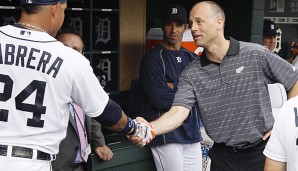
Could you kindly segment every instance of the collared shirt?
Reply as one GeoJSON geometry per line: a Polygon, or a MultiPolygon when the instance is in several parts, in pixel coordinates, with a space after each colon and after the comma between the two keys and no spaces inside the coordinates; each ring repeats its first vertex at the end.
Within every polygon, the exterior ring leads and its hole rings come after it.
{"type": "Polygon", "coordinates": [[[231,146],[239,143],[248,142],[252,143],[263,137],[264,133],[271,129],[274,123],[267,84],[272,83],[279,82],[283,84],[288,92],[296,82],[298,75],[298,70],[292,67],[292,65],[267,49],[257,44],[239,41],[230,37],[230,46],[226,55],[223,59],[221,63],[216,63],[209,60],[203,52],[202,57],[194,62],[185,69],[180,78],[178,88],[173,105],[178,105],[191,109],[194,103],[198,102],[199,108],[206,131],[211,138],[217,143],[224,143],[231,146]]]}

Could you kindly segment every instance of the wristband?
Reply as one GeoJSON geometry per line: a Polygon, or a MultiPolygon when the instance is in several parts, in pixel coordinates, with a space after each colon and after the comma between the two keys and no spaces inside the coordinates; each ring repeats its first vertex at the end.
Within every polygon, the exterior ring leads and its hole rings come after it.
{"type": "Polygon", "coordinates": [[[136,125],[135,121],[128,117],[126,118],[128,119],[127,122],[126,126],[121,130],[121,133],[123,133],[127,135],[134,135],[137,129],[137,125],[136,125]]]}

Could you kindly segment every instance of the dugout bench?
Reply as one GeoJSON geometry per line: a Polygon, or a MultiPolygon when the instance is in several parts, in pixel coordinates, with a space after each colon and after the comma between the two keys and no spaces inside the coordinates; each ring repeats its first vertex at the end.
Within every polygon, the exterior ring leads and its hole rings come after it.
{"type": "Polygon", "coordinates": [[[146,146],[142,148],[136,146],[131,143],[124,135],[114,134],[115,135],[111,135],[105,136],[106,143],[109,148],[113,151],[113,158],[109,161],[103,161],[98,158],[96,154],[92,153],[91,155],[92,165],[92,171],[141,171],[139,170],[146,171],[156,171],[155,165],[153,160],[152,155],[150,148],[146,146]]]}

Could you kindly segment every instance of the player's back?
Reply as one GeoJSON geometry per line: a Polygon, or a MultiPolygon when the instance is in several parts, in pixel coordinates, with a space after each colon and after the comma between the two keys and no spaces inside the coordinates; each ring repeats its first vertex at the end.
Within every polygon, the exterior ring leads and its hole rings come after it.
{"type": "Polygon", "coordinates": [[[11,26],[5,26],[0,28],[0,90],[0,126],[0,144],[11,145],[15,145],[32,148],[52,154],[58,153],[58,146],[61,140],[65,137],[67,124],[69,115],[68,111],[69,103],[73,100],[84,107],[87,114],[96,116],[104,109],[97,100],[101,98],[97,93],[91,92],[92,89],[102,95],[101,99],[103,104],[107,102],[108,97],[102,89],[96,78],[92,73],[92,69],[89,64],[88,60],[72,49],[67,47],[46,33],[27,30],[11,26]],[[86,99],[86,97],[90,98],[90,105],[80,99],[86,99]],[[90,83],[85,85],[86,81],[90,83]]]}

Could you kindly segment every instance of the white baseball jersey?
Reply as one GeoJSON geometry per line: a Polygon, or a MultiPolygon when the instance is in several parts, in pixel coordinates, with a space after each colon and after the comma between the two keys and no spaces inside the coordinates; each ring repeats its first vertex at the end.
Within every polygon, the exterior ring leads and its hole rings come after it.
{"type": "Polygon", "coordinates": [[[287,162],[287,171],[298,171],[298,95],[285,103],[276,119],[271,136],[264,151],[264,155],[269,158],[273,160],[283,162],[287,162]]]}
{"type": "Polygon", "coordinates": [[[94,74],[88,60],[79,53],[61,43],[46,33],[33,31],[12,26],[0,27],[0,144],[21,146],[36,149],[51,154],[57,154],[61,140],[65,137],[69,114],[69,104],[72,100],[81,107],[86,114],[92,117],[99,116],[105,108],[109,98],[105,91],[103,90],[94,74]]]}

